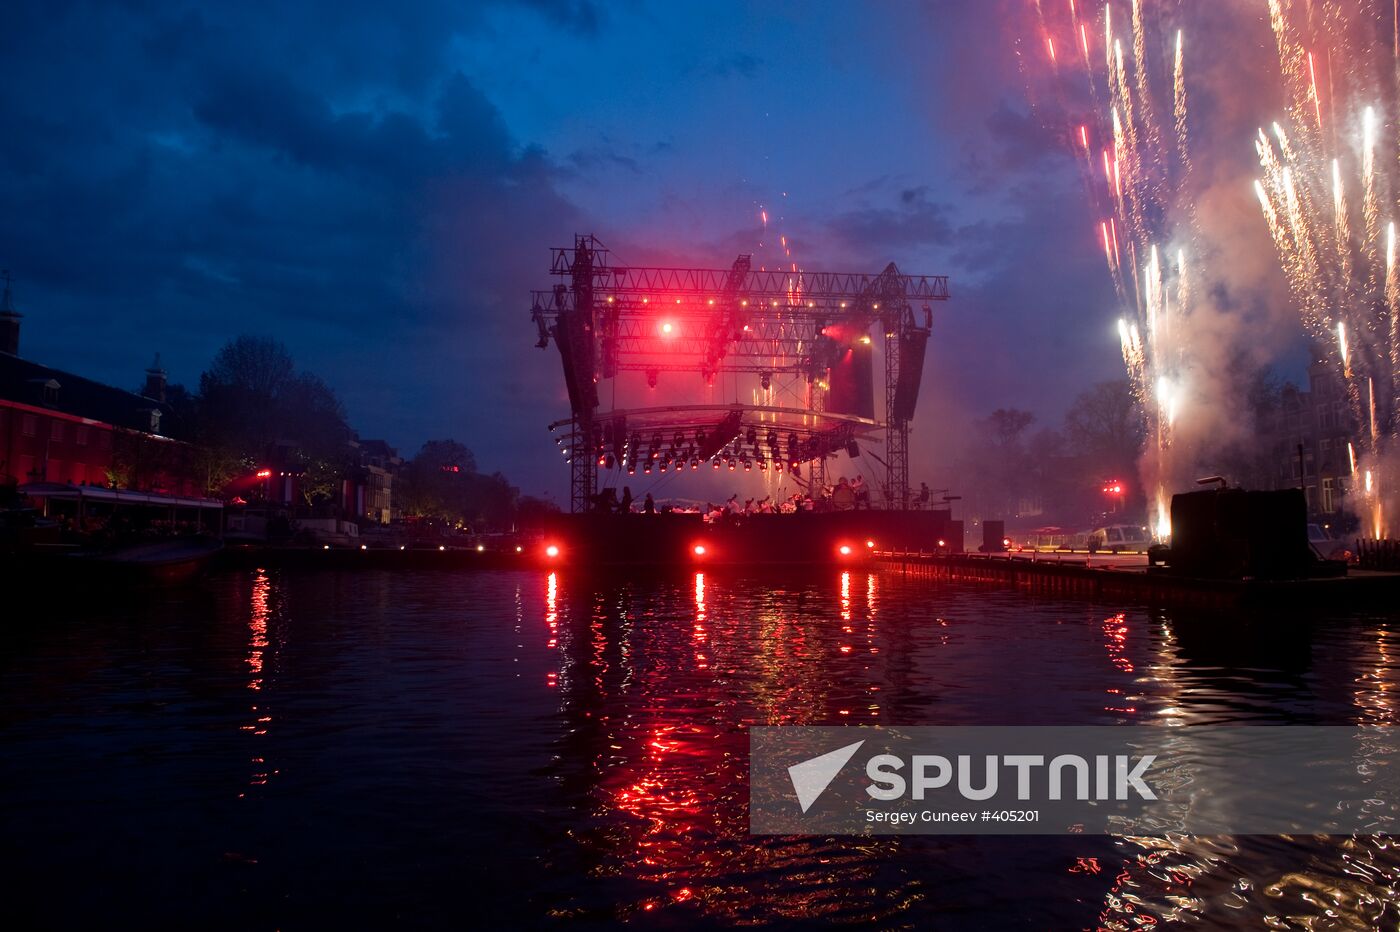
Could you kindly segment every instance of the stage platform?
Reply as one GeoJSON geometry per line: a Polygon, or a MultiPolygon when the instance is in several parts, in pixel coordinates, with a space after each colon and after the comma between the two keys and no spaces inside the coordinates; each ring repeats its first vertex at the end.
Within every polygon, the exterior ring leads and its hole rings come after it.
{"type": "Polygon", "coordinates": [[[837,564],[870,559],[875,551],[963,551],[963,523],[951,520],[948,510],[906,511],[856,510],[848,511],[730,516],[709,524],[698,514],[587,514],[563,516],[552,525],[547,536],[559,549],[556,560],[567,564],[661,566],[672,565],[837,564]]]}

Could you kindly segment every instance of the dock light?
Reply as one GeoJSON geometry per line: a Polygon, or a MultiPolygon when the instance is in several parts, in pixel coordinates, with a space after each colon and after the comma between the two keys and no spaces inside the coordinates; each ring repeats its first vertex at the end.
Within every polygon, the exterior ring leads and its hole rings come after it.
{"type": "Polygon", "coordinates": [[[865,542],[868,549],[873,549],[875,546],[875,541],[871,540],[868,540],[865,542]]]}
{"type": "Polygon", "coordinates": [[[706,552],[706,547],[702,544],[698,544],[693,547],[693,553],[697,556],[704,556],[706,552]]]}
{"type": "Polygon", "coordinates": [[[852,553],[852,548],[848,545],[842,544],[844,545],[839,546],[838,551],[841,556],[848,556],[852,553]]]}
{"type": "Polygon", "coordinates": [[[485,549],[483,544],[478,544],[476,547],[476,551],[479,552],[484,552],[485,549]]]}
{"type": "Polygon", "coordinates": [[[545,553],[547,557],[554,558],[559,555],[560,551],[558,546],[552,544],[545,547],[545,553]]]}

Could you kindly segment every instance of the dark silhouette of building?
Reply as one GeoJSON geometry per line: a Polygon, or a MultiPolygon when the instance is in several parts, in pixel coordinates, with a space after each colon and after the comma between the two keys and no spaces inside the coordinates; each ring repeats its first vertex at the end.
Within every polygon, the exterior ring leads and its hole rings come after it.
{"type": "Polygon", "coordinates": [[[1344,383],[1332,367],[1324,362],[1315,362],[1309,369],[1309,388],[1305,391],[1290,384],[1283,388],[1271,423],[1266,425],[1265,437],[1269,446],[1274,488],[1303,488],[1310,517],[1327,523],[1344,513],[1344,502],[1352,487],[1352,459],[1356,430],[1344,383]]]}
{"type": "Polygon", "coordinates": [[[157,362],[147,373],[146,394],[137,394],[25,359],[18,355],[20,314],[14,309],[8,278],[0,308],[0,482],[22,485],[37,482],[101,485],[192,495],[200,493],[193,466],[193,447],[167,435],[170,409],[165,397],[165,374],[157,362]]]}

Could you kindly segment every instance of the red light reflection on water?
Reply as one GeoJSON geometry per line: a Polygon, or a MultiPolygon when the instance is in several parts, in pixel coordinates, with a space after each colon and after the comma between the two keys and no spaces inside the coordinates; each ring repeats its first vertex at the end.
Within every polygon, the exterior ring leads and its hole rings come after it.
{"type": "MultiPolygon", "coordinates": [[[[556,573],[551,572],[547,577],[546,600],[546,613],[545,620],[549,635],[547,646],[550,650],[558,647],[558,581],[556,573]]],[[[547,674],[547,686],[552,688],[558,685],[558,671],[552,671],[547,674]]]]}
{"type": "Polygon", "coordinates": [[[870,575],[858,591],[850,573],[754,602],[728,588],[712,569],[638,600],[632,583],[622,583],[583,599],[565,599],[554,589],[544,599],[551,636],[557,636],[559,670],[573,671],[548,682],[559,689],[560,709],[569,719],[573,752],[564,764],[582,780],[575,806],[585,809],[596,828],[578,836],[602,875],[626,877],[644,889],[609,909],[617,920],[676,909],[736,923],[826,915],[852,908],[849,898],[829,895],[833,882],[858,892],[869,889],[868,850],[829,849],[825,840],[803,840],[776,847],[752,842],[746,831],[747,724],[831,724],[879,715],[884,669],[868,649],[876,647],[872,600],[877,584],[870,575]],[[811,883],[793,885],[780,875],[793,857],[814,864],[811,883]],[[756,888],[731,882],[734,876],[761,878],[756,888]]]}
{"type": "MultiPolygon", "coordinates": [[[[252,581],[250,596],[248,623],[249,635],[246,665],[251,674],[245,688],[255,693],[262,693],[265,681],[265,660],[271,646],[269,638],[269,624],[272,612],[271,604],[272,588],[271,580],[265,570],[258,569],[252,581]]],[[[254,703],[250,706],[251,720],[239,726],[240,731],[256,736],[265,736],[272,721],[265,704],[254,703]]],[[[263,755],[250,756],[251,769],[248,786],[264,786],[276,771],[269,768],[263,755]]],[[[238,797],[242,798],[247,794],[239,792],[238,797]]]]}
{"type": "Polygon", "coordinates": [[[695,577],[695,621],[693,627],[693,639],[695,643],[695,661],[698,669],[708,669],[708,659],[702,650],[707,639],[705,595],[705,574],[696,572],[695,577]]]}
{"type": "MultiPolygon", "coordinates": [[[[1119,613],[1103,620],[1102,627],[1105,640],[1105,648],[1114,667],[1122,673],[1132,674],[1136,668],[1127,654],[1127,639],[1130,632],[1125,613],[1119,613]]],[[[1105,705],[1105,711],[1127,714],[1135,714],[1137,710],[1135,706],[1113,705],[1105,705]]],[[[1117,697],[1120,702],[1123,694],[1120,689],[1110,687],[1106,691],[1109,695],[1117,697]]]]}

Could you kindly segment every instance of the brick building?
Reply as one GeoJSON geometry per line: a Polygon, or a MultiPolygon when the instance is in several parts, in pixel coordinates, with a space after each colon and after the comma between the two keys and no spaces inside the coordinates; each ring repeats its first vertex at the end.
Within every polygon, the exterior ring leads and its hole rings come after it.
{"type": "Polygon", "coordinates": [[[193,447],[169,436],[170,408],[166,400],[166,375],[157,360],[147,371],[142,393],[130,392],[19,357],[20,314],[14,309],[8,280],[0,307],[0,482],[19,485],[37,482],[85,484],[194,495],[201,491],[195,477],[193,447]]]}

